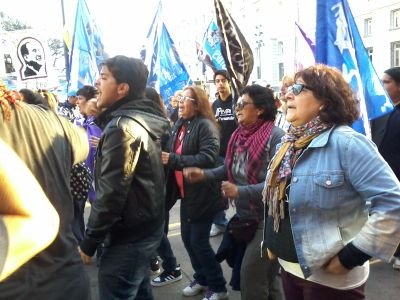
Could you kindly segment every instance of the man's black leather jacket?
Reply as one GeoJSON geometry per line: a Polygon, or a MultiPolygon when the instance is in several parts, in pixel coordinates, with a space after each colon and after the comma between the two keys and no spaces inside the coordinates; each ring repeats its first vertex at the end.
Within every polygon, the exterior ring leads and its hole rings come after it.
{"type": "Polygon", "coordinates": [[[164,170],[161,161],[161,136],[167,132],[169,127],[168,121],[154,103],[146,99],[124,99],[117,102],[100,116],[98,120],[99,126],[104,128],[97,150],[95,166],[95,178],[96,198],[92,207],[87,227],[85,239],[81,244],[82,251],[89,255],[93,255],[98,244],[105,240],[105,244],[117,244],[134,242],[147,236],[162,226],[164,219],[165,183],[164,170]]]}

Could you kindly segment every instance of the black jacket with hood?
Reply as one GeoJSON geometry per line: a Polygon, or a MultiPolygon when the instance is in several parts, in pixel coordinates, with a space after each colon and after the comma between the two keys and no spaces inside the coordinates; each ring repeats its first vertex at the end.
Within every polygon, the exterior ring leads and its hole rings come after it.
{"type": "Polygon", "coordinates": [[[87,225],[86,235],[81,245],[82,251],[89,255],[93,255],[99,243],[104,240],[106,245],[129,243],[142,239],[161,227],[164,221],[165,200],[165,179],[163,166],[161,162],[161,137],[167,132],[170,124],[157,104],[147,99],[130,99],[126,98],[117,102],[105,111],[98,117],[97,122],[103,130],[96,155],[95,170],[95,178],[96,196],[87,225]]]}

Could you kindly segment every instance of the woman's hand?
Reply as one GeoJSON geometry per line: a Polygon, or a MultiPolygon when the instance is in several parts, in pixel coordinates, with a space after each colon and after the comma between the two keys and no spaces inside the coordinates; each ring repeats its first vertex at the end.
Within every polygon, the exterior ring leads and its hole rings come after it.
{"type": "Polygon", "coordinates": [[[92,258],[84,253],[82,251],[78,246],[78,250],[80,254],[82,260],[85,265],[89,265],[92,264],[92,258]]]}
{"type": "Polygon", "coordinates": [[[238,198],[239,194],[238,193],[238,189],[236,185],[231,183],[227,181],[222,181],[221,186],[221,192],[224,198],[233,199],[238,198]]]}
{"type": "Polygon", "coordinates": [[[336,254],[326,265],[325,263],[324,269],[326,272],[337,275],[340,275],[348,273],[350,270],[344,267],[341,263],[337,255],[336,254]]]}
{"type": "Polygon", "coordinates": [[[97,148],[98,144],[99,144],[100,138],[93,136],[91,138],[90,136],[89,142],[91,146],[97,148]]]}
{"type": "Polygon", "coordinates": [[[161,155],[161,160],[163,165],[167,165],[169,160],[170,153],[164,152],[162,152],[161,155]]]}
{"type": "Polygon", "coordinates": [[[191,183],[202,181],[206,179],[205,175],[203,170],[197,167],[189,167],[183,169],[183,174],[186,180],[191,183]]]}

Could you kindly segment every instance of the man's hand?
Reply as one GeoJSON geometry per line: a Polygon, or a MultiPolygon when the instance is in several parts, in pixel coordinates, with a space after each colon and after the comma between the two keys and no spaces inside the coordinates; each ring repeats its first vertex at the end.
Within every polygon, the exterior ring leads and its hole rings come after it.
{"type": "Polygon", "coordinates": [[[239,195],[237,186],[235,184],[231,183],[228,181],[222,181],[221,186],[221,192],[223,196],[224,197],[230,199],[234,199],[238,198],[239,195]]]}
{"type": "Polygon", "coordinates": [[[169,160],[170,153],[164,152],[162,152],[161,155],[161,160],[163,165],[167,165],[169,160]]]}
{"type": "Polygon", "coordinates": [[[78,246],[78,250],[80,254],[81,258],[83,262],[83,263],[87,265],[92,264],[92,258],[84,253],[82,251],[78,246]]]}

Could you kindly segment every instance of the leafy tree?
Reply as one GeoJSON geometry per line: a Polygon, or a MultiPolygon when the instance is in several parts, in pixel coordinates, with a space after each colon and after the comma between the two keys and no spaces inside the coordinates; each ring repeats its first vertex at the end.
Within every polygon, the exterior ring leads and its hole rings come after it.
{"type": "Polygon", "coordinates": [[[47,41],[51,56],[54,58],[53,65],[54,68],[58,59],[63,57],[64,53],[64,48],[62,40],[53,38],[51,38],[47,41]]]}
{"type": "MultiPolygon", "coordinates": [[[[3,12],[0,11],[0,29],[7,31],[23,30],[27,29],[31,29],[32,27],[23,23],[19,20],[8,16],[3,12]]],[[[63,57],[64,54],[63,49],[63,43],[60,39],[50,38],[47,42],[50,50],[50,54],[53,59],[53,66],[55,66],[58,59],[63,57]]],[[[6,67],[6,71],[7,73],[15,71],[12,63],[11,58],[9,54],[4,56],[6,67]]]]}
{"type": "Polygon", "coordinates": [[[0,21],[1,28],[5,31],[11,31],[27,29],[31,29],[32,27],[25,24],[20,21],[20,20],[12,18],[8,16],[3,12],[0,12],[0,16],[1,22],[0,21]]]}

